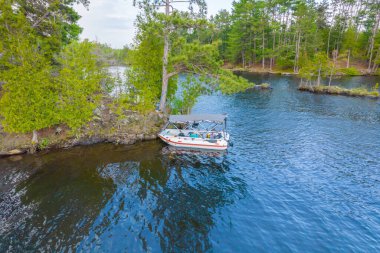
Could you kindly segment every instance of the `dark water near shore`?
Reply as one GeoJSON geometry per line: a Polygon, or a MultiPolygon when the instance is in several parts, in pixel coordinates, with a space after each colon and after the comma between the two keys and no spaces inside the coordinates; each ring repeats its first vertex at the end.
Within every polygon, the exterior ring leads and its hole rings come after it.
{"type": "MultiPolygon", "coordinates": [[[[303,93],[296,90],[297,80],[289,76],[248,76],[256,82],[270,82],[274,89],[270,91],[255,91],[229,96],[202,96],[193,112],[229,113],[228,125],[234,144],[226,153],[210,153],[173,151],[157,140],[132,146],[98,145],[35,155],[8,158],[0,160],[0,252],[48,251],[109,252],[349,252],[380,252],[380,104],[377,100],[303,93]]],[[[341,85],[355,86],[359,83],[373,84],[380,80],[361,77],[357,81],[347,80],[341,85]]]]}

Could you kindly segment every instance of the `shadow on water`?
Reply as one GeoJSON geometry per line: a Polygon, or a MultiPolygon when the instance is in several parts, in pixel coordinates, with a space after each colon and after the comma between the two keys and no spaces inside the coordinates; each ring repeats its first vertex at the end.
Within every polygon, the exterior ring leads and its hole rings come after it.
{"type": "Polygon", "coordinates": [[[0,218],[3,225],[0,229],[0,251],[46,250],[51,251],[119,251],[138,252],[143,250],[171,252],[176,251],[206,251],[212,248],[209,238],[209,233],[214,224],[214,216],[219,208],[233,203],[235,199],[243,198],[245,190],[245,183],[227,175],[231,165],[223,154],[213,155],[209,153],[175,152],[162,151],[163,144],[157,142],[147,142],[132,147],[105,145],[77,148],[66,151],[54,152],[44,155],[26,156],[20,161],[0,160],[4,180],[1,186],[0,218]]]}

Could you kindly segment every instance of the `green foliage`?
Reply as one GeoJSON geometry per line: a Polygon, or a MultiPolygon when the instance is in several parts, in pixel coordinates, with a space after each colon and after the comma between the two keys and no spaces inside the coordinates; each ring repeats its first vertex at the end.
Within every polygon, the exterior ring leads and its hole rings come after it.
{"type": "Polygon", "coordinates": [[[8,35],[0,42],[1,48],[4,50],[1,59],[0,80],[4,82],[3,89],[3,94],[0,100],[0,113],[3,117],[3,125],[6,131],[13,132],[29,132],[56,124],[59,120],[56,114],[55,107],[58,95],[51,73],[52,69],[48,62],[35,45],[36,38],[32,30],[25,17],[20,13],[14,14],[10,5],[6,5],[3,1],[0,18],[0,22],[9,24],[8,29],[2,29],[0,33],[8,35]]]}
{"type": "Polygon", "coordinates": [[[380,65],[380,38],[378,13],[380,8],[378,1],[349,1],[345,0],[323,1],[294,0],[278,1],[250,0],[238,0],[233,2],[232,12],[221,11],[211,20],[215,28],[214,34],[210,35],[210,40],[219,40],[221,46],[220,50],[222,59],[244,67],[256,67],[260,64],[264,68],[271,68],[275,66],[284,69],[292,68],[296,72],[315,57],[315,53],[324,53],[331,58],[336,54],[340,61],[346,61],[347,66],[353,61],[358,62],[367,61],[370,67],[368,72],[375,73],[380,65]]]}
{"type": "Polygon", "coordinates": [[[168,100],[173,107],[173,111],[177,113],[187,111],[195,104],[197,98],[206,86],[213,89],[220,89],[224,92],[229,93],[241,91],[245,87],[249,86],[247,80],[235,76],[231,73],[221,69],[223,63],[220,59],[219,52],[219,46],[218,42],[212,43],[199,39],[202,31],[210,28],[209,24],[203,19],[194,19],[186,13],[175,12],[169,16],[162,15],[158,13],[145,12],[139,16],[137,25],[139,30],[136,37],[136,45],[129,53],[129,60],[131,64],[131,68],[127,70],[127,77],[130,89],[129,92],[119,99],[119,105],[126,109],[130,109],[145,112],[154,109],[160,100],[161,92],[163,67],[162,58],[163,58],[164,40],[163,36],[165,25],[168,22],[173,27],[169,37],[170,41],[170,48],[168,64],[167,68],[169,81],[168,94],[168,100]],[[177,87],[178,75],[181,73],[187,73],[189,77],[196,74],[197,78],[188,78],[182,85],[182,95],[175,97],[177,87]],[[194,26],[198,28],[191,30],[186,28],[190,26],[194,26]]]}
{"type": "Polygon", "coordinates": [[[99,99],[99,95],[101,91],[100,82],[103,77],[102,66],[97,64],[96,56],[92,53],[93,45],[86,41],[82,43],[74,42],[66,46],[60,55],[54,61],[61,65],[52,68],[50,59],[40,46],[40,35],[32,27],[21,11],[15,12],[10,5],[11,1],[2,1],[0,22],[7,25],[0,30],[5,39],[0,42],[2,52],[0,74],[0,80],[4,82],[2,96],[0,100],[0,113],[3,118],[2,123],[6,131],[25,133],[63,123],[75,129],[78,128],[91,118],[93,111],[99,99]]]}
{"type": "Polygon", "coordinates": [[[222,93],[227,94],[231,94],[235,93],[242,92],[250,88],[254,87],[254,83],[250,82],[246,79],[242,77],[234,75],[231,71],[227,70],[221,70],[219,75],[218,78],[219,87],[222,93]]]}
{"type": "Polygon", "coordinates": [[[0,34],[2,38],[0,42],[0,81],[4,83],[0,101],[0,114],[4,128],[7,132],[25,133],[59,124],[66,124],[73,129],[76,130],[92,118],[93,112],[99,101],[102,90],[101,81],[107,76],[95,53],[95,45],[86,41],[81,43],[75,42],[81,29],[75,24],[79,17],[71,6],[74,2],[81,2],[88,5],[88,0],[74,1],[46,1],[0,0],[0,34]],[[53,18],[52,13],[58,16],[53,18]]]}
{"type": "Polygon", "coordinates": [[[101,89],[100,82],[106,75],[101,65],[97,65],[97,57],[93,54],[94,44],[87,41],[81,42],[83,43],[74,42],[65,47],[57,60],[61,66],[57,80],[57,86],[59,90],[59,96],[58,107],[60,120],[65,123],[71,128],[76,129],[80,127],[85,123],[90,120],[94,110],[99,102],[101,89]]]}
{"type": "Polygon", "coordinates": [[[293,67],[294,63],[294,55],[289,55],[291,56],[285,55],[287,56],[279,56],[276,61],[277,66],[282,69],[288,69],[292,67],[293,67]]]}
{"type": "Polygon", "coordinates": [[[344,34],[342,44],[342,49],[348,51],[346,50],[350,50],[354,51],[358,49],[357,48],[358,43],[356,39],[356,32],[354,27],[353,26],[349,26],[351,27],[348,27],[344,34]]]}
{"type": "Polygon", "coordinates": [[[334,68],[332,64],[330,63],[328,58],[325,53],[316,53],[313,58],[312,60],[307,60],[303,63],[303,67],[300,69],[299,73],[300,77],[309,81],[315,80],[317,85],[321,84],[320,83],[321,77],[325,77],[329,75],[330,75],[334,68]]]}
{"type": "Polygon", "coordinates": [[[99,82],[106,76],[103,72],[102,67],[97,65],[95,56],[91,52],[93,45],[88,42],[79,43],[75,42],[65,47],[64,51],[60,55],[57,60],[61,65],[57,75],[53,75],[53,71],[47,60],[41,55],[37,53],[29,43],[27,39],[18,38],[18,44],[15,46],[20,62],[2,73],[1,77],[5,82],[3,94],[0,101],[0,113],[4,118],[2,123],[6,131],[13,132],[20,132],[25,133],[51,126],[60,123],[64,123],[75,130],[92,118],[93,112],[97,105],[100,98],[101,87],[99,82]]]}
{"type": "Polygon", "coordinates": [[[346,74],[344,75],[356,76],[361,74],[359,70],[358,71],[355,67],[351,67],[349,68],[345,68],[339,69],[339,72],[346,74]]]}
{"type": "MultiPolygon", "coordinates": [[[[145,22],[142,21],[138,24],[139,32],[136,38],[137,45],[129,54],[129,59],[131,66],[126,73],[129,85],[132,88],[126,96],[122,100],[126,108],[136,110],[141,112],[145,112],[154,110],[156,105],[159,101],[161,93],[162,73],[163,40],[161,35],[162,31],[162,26],[157,22],[145,22]]],[[[176,80],[172,79],[169,83],[169,98],[173,95],[176,88],[176,80]]]]}
{"type": "Polygon", "coordinates": [[[77,23],[80,17],[78,13],[73,9],[73,5],[77,3],[81,3],[85,6],[88,6],[89,2],[88,0],[67,0],[63,1],[55,0],[41,0],[37,1],[21,0],[4,0],[12,3],[15,9],[27,17],[28,22],[38,38],[40,46],[43,50],[43,54],[51,60],[53,56],[60,51],[62,46],[66,45],[73,41],[78,39],[82,30],[77,23]]]}
{"type": "Polygon", "coordinates": [[[219,53],[222,59],[226,59],[227,57],[228,39],[231,28],[231,17],[230,13],[226,10],[221,10],[214,16],[216,17],[211,17],[210,21],[214,28],[213,30],[210,29],[214,36],[215,36],[214,40],[219,41],[218,45],[219,53]]]}
{"type": "Polygon", "coordinates": [[[173,100],[172,103],[172,114],[189,114],[191,109],[195,104],[197,102],[197,98],[203,93],[206,91],[204,80],[202,77],[197,78],[196,76],[192,75],[187,75],[185,80],[182,83],[180,87],[181,91],[181,95],[176,96],[173,100]]]}
{"type": "Polygon", "coordinates": [[[94,43],[94,48],[93,52],[97,55],[98,60],[109,66],[117,66],[126,65],[129,63],[128,60],[128,55],[129,49],[126,45],[121,49],[115,49],[106,44],[102,44],[98,42],[94,43]]]}
{"type": "Polygon", "coordinates": [[[3,86],[3,94],[0,100],[0,113],[3,117],[2,125],[7,132],[18,132],[25,133],[51,126],[59,122],[56,112],[56,103],[58,94],[51,76],[51,67],[40,56],[30,52],[25,53],[26,61],[21,64],[1,73],[1,78],[5,83],[3,86]]]}
{"type": "Polygon", "coordinates": [[[47,148],[50,143],[49,139],[45,138],[44,138],[40,141],[39,141],[38,145],[38,149],[43,150],[47,148]]]}

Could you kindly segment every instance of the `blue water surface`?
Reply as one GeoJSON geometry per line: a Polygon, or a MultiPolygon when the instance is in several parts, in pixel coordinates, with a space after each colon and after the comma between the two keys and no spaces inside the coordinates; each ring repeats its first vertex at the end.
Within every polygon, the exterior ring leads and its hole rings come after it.
{"type": "MultiPolygon", "coordinates": [[[[0,160],[0,251],[117,252],[380,252],[380,105],[378,100],[337,96],[317,95],[296,90],[298,80],[292,77],[261,75],[247,75],[253,82],[270,82],[274,89],[266,91],[254,91],[228,96],[218,94],[201,96],[192,113],[228,113],[228,130],[234,143],[226,153],[173,150],[159,141],[147,142],[131,146],[98,145],[48,153],[0,160]]],[[[351,86],[360,86],[359,82],[374,83],[379,80],[361,78],[341,84],[351,86]]]]}

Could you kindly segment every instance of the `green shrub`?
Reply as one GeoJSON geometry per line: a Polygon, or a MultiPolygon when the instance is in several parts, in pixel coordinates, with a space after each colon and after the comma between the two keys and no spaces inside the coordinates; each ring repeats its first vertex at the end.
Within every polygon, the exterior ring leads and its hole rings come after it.
{"type": "Polygon", "coordinates": [[[361,74],[360,71],[353,67],[349,67],[351,68],[343,68],[339,70],[339,72],[343,73],[343,74],[352,76],[356,76],[361,74]]]}
{"type": "Polygon", "coordinates": [[[279,57],[276,62],[276,64],[279,68],[283,70],[287,69],[291,69],[293,67],[294,63],[295,62],[291,59],[283,57],[279,57]]]}
{"type": "Polygon", "coordinates": [[[47,148],[50,142],[49,139],[45,138],[43,138],[38,144],[38,148],[39,150],[43,150],[47,148]]]}

